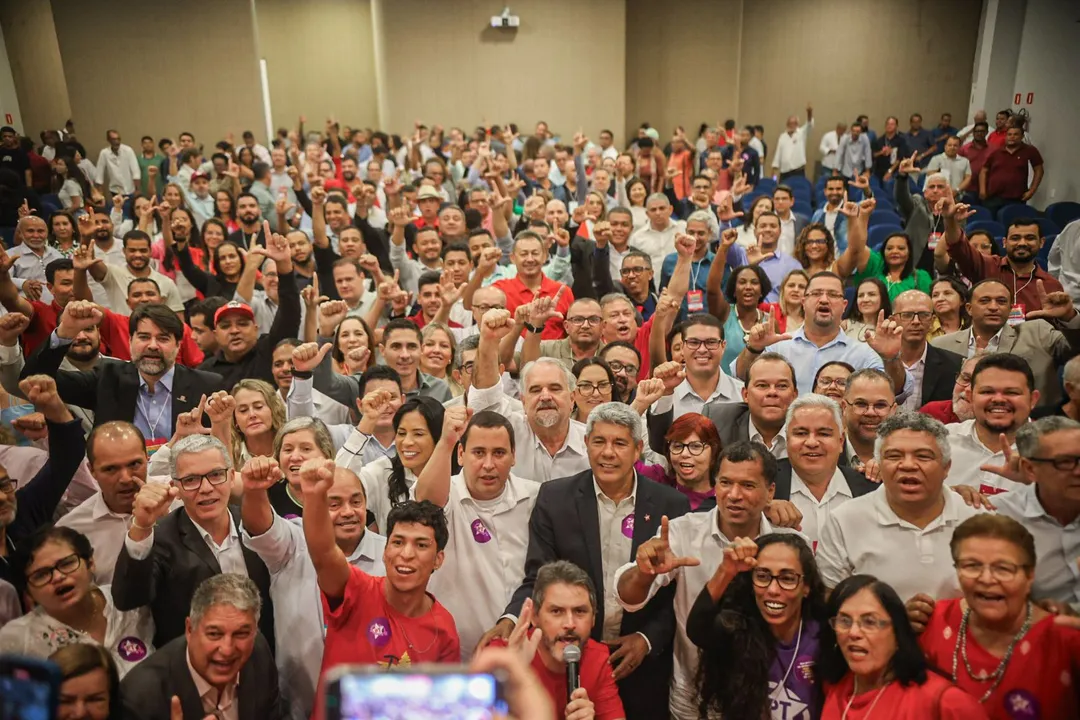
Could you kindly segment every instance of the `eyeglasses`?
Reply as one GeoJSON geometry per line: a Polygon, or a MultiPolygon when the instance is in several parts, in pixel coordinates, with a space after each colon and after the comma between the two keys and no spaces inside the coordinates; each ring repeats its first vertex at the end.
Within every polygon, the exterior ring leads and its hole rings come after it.
{"type": "Polygon", "coordinates": [[[0,482],[0,493],[7,495],[14,493],[18,487],[18,480],[13,478],[8,478],[0,482]]]}
{"type": "Polygon", "coordinates": [[[1028,566],[1005,562],[998,562],[987,565],[977,561],[969,560],[961,560],[955,564],[958,574],[966,579],[975,580],[981,577],[985,569],[989,568],[991,576],[997,581],[1006,582],[1013,580],[1019,572],[1028,566]]]}
{"type": "Polygon", "coordinates": [[[631,377],[636,376],[639,371],[638,367],[632,364],[623,363],[618,361],[609,361],[609,366],[613,373],[617,374],[624,372],[631,377]]]}
{"type": "Polygon", "coordinates": [[[970,385],[971,381],[971,374],[962,372],[957,376],[956,384],[964,386],[970,385]]]}
{"type": "Polygon", "coordinates": [[[883,401],[871,404],[860,400],[848,404],[855,410],[856,414],[863,415],[872,410],[876,414],[886,414],[895,404],[895,402],[889,403],[883,401]]]}
{"type": "Polygon", "coordinates": [[[843,292],[819,290],[814,290],[806,293],[807,297],[818,299],[824,297],[826,297],[831,300],[841,300],[845,298],[843,292]]]}
{"type": "Polygon", "coordinates": [[[695,456],[701,455],[707,446],[705,442],[695,441],[690,443],[672,442],[669,445],[670,454],[674,456],[682,454],[684,449],[688,451],[690,455],[695,456]]]}
{"type": "Polygon", "coordinates": [[[684,347],[692,350],[696,350],[700,348],[704,345],[708,350],[715,350],[719,348],[722,342],[720,339],[712,338],[708,339],[694,338],[686,338],[683,343],[684,347]]]}
{"type": "Polygon", "coordinates": [[[472,307],[474,310],[478,310],[482,314],[483,314],[490,310],[494,309],[498,309],[500,310],[505,309],[505,305],[499,304],[492,304],[488,305],[480,304],[473,304],[472,307]]]}
{"type": "Polygon", "coordinates": [[[1075,469],[1080,462],[1080,456],[1064,456],[1066,457],[1048,458],[1039,458],[1035,457],[1027,458],[1030,462],[1049,463],[1057,470],[1062,471],[1071,471],[1075,469]]]}
{"type": "Polygon", "coordinates": [[[467,374],[471,375],[474,369],[475,364],[473,361],[469,361],[462,364],[459,369],[463,374],[467,374]]]}
{"type": "Polygon", "coordinates": [[[837,378],[819,377],[817,383],[818,386],[823,388],[834,387],[841,389],[846,389],[847,378],[837,378]]]}
{"type": "Polygon", "coordinates": [[[784,571],[775,575],[765,568],[755,568],[751,574],[751,578],[754,585],[760,588],[768,588],[772,583],[775,580],[780,588],[784,590],[793,590],[797,588],[801,582],[803,576],[792,571],[784,571]]]}
{"type": "Polygon", "coordinates": [[[60,559],[57,563],[51,566],[39,568],[27,575],[27,583],[33,587],[42,587],[48,584],[53,578],[54,572],[58,571],[61,575],[66,576],[70,575],[76,571],[80,566],[82,562],[82,558],[77,554],[73,553],[60,559]]]}
{"type": "Polygon", "coordinates": [[[602,320],[601,316],[590,316],[586,317],[575,317],[566,319],[565,323],[569,325],[576,326],[586,325],[593,326],[597,326],[601,324],[602,320]]]}
{"type": "Polygon", "coordinates": [[[229,471],[225,468],[219,468],[211,471],[205,474],[195,474],[176,479],[176,483],[185,491],[192,492],[199,490],[202,485],[204,480],[210,483],[211,486],[217,486],[226,482],[229,477],[229,471]]]}
{"type": "Polygon", "coordinates": [[[932,317],[934,313],[927,311],[920,311],[918,312],[906,311],[897,313],[896,313],[901,320],[905,322],[908,322],[917,317],[922,322],[928,322],[932,317]]]}
{"type": "Polygon", "coordinates": [[[845,615],[839,615],[829,619],[830,626],[835,630],[839,632],[849,632],[856,624],[863,633],[873,633],[887,629],[892,625],[890,620],[869,615],[865,615],[856,619],[845,615]]]}
{"type": "Polygon", "coordinates": [[[647,267],[623,267],[620,272],[622,276],[627,276],[638,275],[649,271],[651,269],[647,267]]]}
{"type": "Polygon", "coordinates": [[[826,245],[828,241],[826,239],[818,238],[809,238],[804,240],[804,245],[826,245]]]}
{"type": "Polygon", "coordinates": [[[596,383],[586,381],[578,382],[576,387],[580,391],[582,395],[588,396],[597,392],[604,393],[610,392],[612,386],[609,381],[603,381],[596,383]]]}

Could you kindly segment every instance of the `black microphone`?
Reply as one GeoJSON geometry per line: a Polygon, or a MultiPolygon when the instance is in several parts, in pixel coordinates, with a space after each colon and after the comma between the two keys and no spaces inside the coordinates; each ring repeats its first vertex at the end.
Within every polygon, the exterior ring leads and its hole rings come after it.
{"type": "Polygon", "coordinates": [[[579,646],[575,645],[567,645],[563,651],[563,659],[566,666],[567,686],[567,704],[571,703],[571,697],[574,692],[579,686],[579,666],[581,658],[581,650],[579,646]]]}

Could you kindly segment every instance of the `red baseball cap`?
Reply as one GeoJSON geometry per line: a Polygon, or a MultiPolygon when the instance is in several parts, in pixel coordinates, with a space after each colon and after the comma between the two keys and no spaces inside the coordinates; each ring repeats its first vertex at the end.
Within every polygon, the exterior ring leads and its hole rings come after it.
{"type": "Polygon", "coordinates": [[[241,315],[253,320],[255,319],[254,313],[250,306],[244,303],[237,301],[231,301],[221,307],[215,312],[214,319],[215,325],[219,322],[224,315],[230,313],[241,315]]]}

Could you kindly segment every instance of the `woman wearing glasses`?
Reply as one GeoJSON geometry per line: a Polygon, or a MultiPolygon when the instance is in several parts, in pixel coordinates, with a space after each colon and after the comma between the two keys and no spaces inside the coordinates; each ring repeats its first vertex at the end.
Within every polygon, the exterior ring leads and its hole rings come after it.
{"type": "Polygon", "coordinates": [[[724,551],[723,561],[696,600],[686,620],[687,637],[702,650],[699,683],[701,716],[748,719],[779,717],[817,720],[820,716],[821,692],[814,663],[821,631],[825,624],[825,587],[817,569],[812,551],[800,535],[792,533],[773,533],[752,540],[738,537],[724,551]]]}
{"type": "Polygon", "coordinates": [[[929,668],[901,600],[890,586],[869,575],[854,575],[839,583],[832,591],[828,603],[829,624],[823,627],[816,671],[826,687],[826,697],[820,720],[924,720],[930,718],[942,720],[984,720],[988,717],[975,699],[929,668]]]}
{"type": "Polygon", "coordinates": [[[148,606],[131,611],[120,611],[114,606],[109,586],[97,587],[93,580],[93,548],[86,536],[70,528],[50,526],[39,530],[19,546],[15,566],[24,568],[25,588],[35,606],[30,613],[6,624],[0,631],[0,655],[10,653],[46,658],[62,647],[77,643],[88,643],[102,646],[109,652],[122,676],[153,651],[154,624],[148,606]]]}
{"type": "Polygon", "coordinates": [[[621,402],[615,382],[615,376],[607,362],[599,357],[582,358],[573,365],[572,372],[577,380],[573,394],[574,408],[572,418],[584,424],[593,409],[601,404],[614,401],[621,402]]]}
{"type": "Polygon", "coordinates": [[[1075,683],[1064,679],[1080,677],[1080,631],[1055,625],[1054,617],[1031,600],[1036,558],[1035,542],[1030,532],[1015,520],[998,514],[981,514],[966,520],[954,530],[950,545],[963,597],[935,602],[922,595],[907,603],[912,620],[927,622],[919,640],[929,661],[951,676],[956,685],[978,701],[991,719],[1010,720],[1017,718],[1077,718],[1080,714],[1075,683]],[[933,607],[928,622],[924,612],[933,607]]]}
{"type": "Polygon", "coordinates": [[[664,478],[664,483],[676,488],[688,498],[692,511],[708,511],[716,506],[715,485],[722,447],[718,431],[710,419],[699,413],[686,413],[673,422],[665,436],[667,444],[667,459],[672,472],[664,478]]]}
{"type": "Polygon", "coordinates": [[[814,380],[813,393],[829,397],[839,403],[843,400],[846,390],[847,380],[854,372],[853,366],[843,361],[832,361],[823,365],[818,371],[814,380]]]}

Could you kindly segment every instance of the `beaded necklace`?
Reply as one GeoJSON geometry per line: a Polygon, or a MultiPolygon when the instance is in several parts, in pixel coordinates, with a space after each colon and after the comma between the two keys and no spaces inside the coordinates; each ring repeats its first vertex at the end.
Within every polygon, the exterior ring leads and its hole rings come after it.
{"type": "Polygon", "coordinates": [[[998,687],[1003,679],[1005,670],[1019,641],[1030,630],[1032,623],[1032,604],[1029,600],[1027,604],[1025,622],[1009,644],[1005,655],[993,673],[988,676],[982,677],[977,676],[970,666],[966,648],[967,631],[971,609],[967,608],[964,612],[958,633],[957,642],[954,648],[951,677],[955,684],[958,678],[958,658],[962,655],[965,668],[970,678],[979,682],[993,681],[991,686],[980,699],[979,703],[984,703],[998,687]]]}

